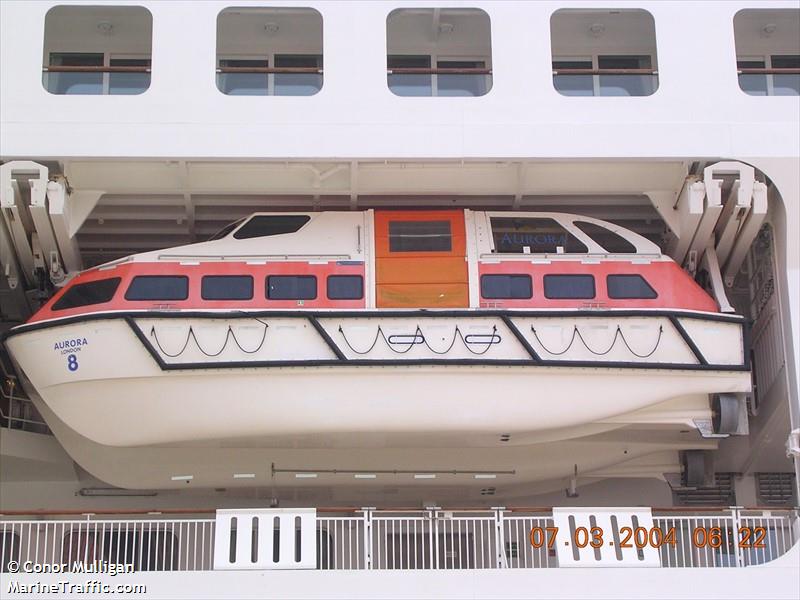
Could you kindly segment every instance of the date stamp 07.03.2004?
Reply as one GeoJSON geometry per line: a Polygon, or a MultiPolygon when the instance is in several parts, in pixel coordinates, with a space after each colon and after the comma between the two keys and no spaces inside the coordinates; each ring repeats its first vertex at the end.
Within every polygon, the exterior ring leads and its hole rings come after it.
{"type": "MultiPolygon", "coordinates": [[[[533,527],[529,533],[529,543],[535,548],[555,548],[556,544],[573,545],[579,548],[591,547],[597,549],[605,547],[634,548],[642,549],[646,547],[659,548],[666,545],[675,547],[680,542],[675,527],[664,528],[656,527],[622,527],[616,532],[606,532],[602,527],[576,527],[565,533],[557,527],[533,527]]],[[[715,549],[725,546],[733,545],[733,531],[723,527],[695,527],[689,531],[691,543],[695,548],[710,548],[715,549]]],[[[752,548],[764,548],[767,531],[765,527],[740,527],[736,533],[738,537],[738,546],[743,549],[752,548]]]]}

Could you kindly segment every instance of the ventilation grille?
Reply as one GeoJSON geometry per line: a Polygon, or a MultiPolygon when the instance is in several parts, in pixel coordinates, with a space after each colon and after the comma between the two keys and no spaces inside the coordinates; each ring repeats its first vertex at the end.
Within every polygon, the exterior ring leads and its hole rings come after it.
{"type": "Polygon", "coordinates": [[[715,482],[713,486],[704,486],[694,489],[676,490],[675,495],[676,503],[688,506],[731,506],[735,505],[735,496],[733,488],[733,473],[717,473],[715,477],[715,482]]]}
{"type": "Polygon", "coordinates": [[[795,486],[793,473],[789,473],[771,472],[772,473],[757,473],[756,477],[759,502],[764,505],[777,506],[792,506],[794,497],[795,486]]]}

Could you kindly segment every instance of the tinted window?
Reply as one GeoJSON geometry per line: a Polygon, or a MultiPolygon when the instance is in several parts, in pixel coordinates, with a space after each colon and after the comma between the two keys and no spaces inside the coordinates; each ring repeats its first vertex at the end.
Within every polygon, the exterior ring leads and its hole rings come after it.
{"type": "Polygon", "coordinates": [[[585,245],[571,234],[553,219],[545,218],[491,218],[491,225],[496,253],[524,253],[526,248],[529,253],[557,253],[560,246],[567,253],[586,253],[588,250],[585,245]]]}
{"type": "Polygon", "coordinates": [[[297,231],[310,220],[310,216],[306,215],[263,215],[253,217],[249,220],[238,230],[234,234],[234,239],[246,239],[293,233],[297,231]]]}
{"type": "Polygon", "coordinates": [[[450,251],[452,247],[451,221],[389,221],[389,246],[391,252],[421,252],[450,251]]]}
{"type": "Polygon", "coordinates": [[[109,302],[113,297],[120,283],[121,277],[113,278],[90,282],[77,284],[70,287],[58,301],[53,305],[52,310],[61,310],[109,302]]]}
{"type": "Polygon", "coordinates": [[[275,300],[288,300],[315,299],[317,296],[317,281],[315,276],[269,276],[267,279],[267,298],[275,300]]]}
{"type": "Polygon", "coordinates": [[[593,275],[544,275],[544,293],[546,298],[551,299],[591,299],[595,297],[595,284],[593,275]]]}
{"type": "Polygon", "coordinates": [[[490,299],[530,299],[532,296],[532,281],[530,275],[500,275],[483,275],[481,278],[481,294],[483,298],[490,299]]]}
{"type": "Polygon", "coordinates": [[[125,299],[133,301],[162,300],[185,300],[188,296],[188,277],[184,276],[138,276],[133,279],[125,294],[125,299]]]}
{"type": "Polygon", "coordinates": [[[201,297],[205,300],[248,300],[253,298],[253,278],[250,276],[203,276],[201,284],[201,297]]]}
{"type": "Polygon", "coordinates": [[[657,293],[642,276],[636,274],[624,275],[609,275],[607,279],[608,297],[614,299],[652,299],[657,298],[657,293]]]}
{"type": "Polygon", "coordinates": [[[631,253],[636,253],[636,249],[634,245],[623,237],[602,226],[591,223],[579,221],[575,221],[574,225],[594,240],[599,245],[604,248],[607,252],[612,254],[631,253]]]}
{"type": "Polygon", "coordinates": [[[335,275],[327,277],[327,295],[328,299],[336,300],[353,299],[359,299],[363,298],[363,278],[359,275],[335,275]]]}

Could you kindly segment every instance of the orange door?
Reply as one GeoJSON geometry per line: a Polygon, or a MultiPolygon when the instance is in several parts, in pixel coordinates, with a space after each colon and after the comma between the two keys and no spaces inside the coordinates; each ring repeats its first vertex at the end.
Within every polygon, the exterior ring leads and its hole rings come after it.
{"type": "Polygon", "coordinates": [[[463,210],[449,211],[380,211],[375,213],[376,273],[376,305],[381,308],[463,308],[469,306],[468,271],[466,257],[466,236],[463,210]]]}

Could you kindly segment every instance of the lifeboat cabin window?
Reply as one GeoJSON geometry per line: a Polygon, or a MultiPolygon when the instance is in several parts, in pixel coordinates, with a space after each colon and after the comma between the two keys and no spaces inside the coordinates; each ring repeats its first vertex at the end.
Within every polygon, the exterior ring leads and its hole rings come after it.
{"type": "Polygon", "coordinates": [[[236,239],[247,239],[294,233],[300,230],[304,225],[310,221],[310,216],[306,215],[259,215],[251,218],[239,229],[232,235],[236,239]]]}
{"type": "Polygon", "coordinates": [[[310,96],[319,92],[323,84],[323,19],[318,11],[310,8],[236,7],[223,10],[217,18],[217,88],[224,94],[234,96],[310,96]]]}
{"type": "Polygon", "coordinates": [[[363,298],[363,278],[359,275],[332,275],[327,278],[327,298],[333,300],[358,300],[363,298]]]}
{"type": "Polygon", "coordinates": [[[253,293],[254,285],[252,276],[203,276],[201,283],[201,296],[203,300],[249,300],[253,298],[253,293]]]}
{"type": "Polygon", "coordinates": [[[654,299],[659,296],[656,292],[643,277],[637,274],[623,274],[619,275],[608,275],[607,280],[608,297],[612,299],[654,299]]]}
{"type": "Polygon", "coordinates": [[[481,294],[484,299],[528,299],[532,298],[532,278],[528,275],[508,275],[500,274],[498,275],[483,275],[481,278],[481,294]]]}
{"type": "Polygon", "coordinates": [[[594,277],[591,275],[544,275],[544,293],[546,298],[551,299],[594,299],[596,294],[594,277]]]}
{"type": "Polygon", "coordinates": [[[588,252],[587,246],[553,219],[545,218],[491,218],[491,226],[496,253],[547,253],[551,254],[568,253],[584,253],[588,252]]]}
{"type": "Polygon", "coordinates": [[[52,310],[61,310],[109,302],[113,297],[122,279],[118,277],[72,285],[53,305],[52,310]]]}
{"type": "Polygon", "coordinates": [[[137,276],[134,277],[125,294],[125,299],[131,301],[175,301],[186,300],[188,297],[188,277],[184,276],[137,276]]]}
{"type": "Polygon", "coordinates": [[[800,22],[800,9],[743,9],[736,14],[733,21],[739,86],[747,95],[762,96],[796,96],[800,95],[800,22]]]}
{"type": "Polygon", "coordinates": [[[45,20],[43,68],[42,82],[48,93],[62,95],[129,95],[142,94],[149,88],[151,79],[152,15],[146,8],[134,6],[55,6],[47,14],[45,20]]]}
{"type": "Polygon", "coordinates": [[[269,276],[267,279],[267,298],[273,300],[314,300],[317,296],[317,280],[315,276],[303,275],[301,276],[269,276]]]}
{"type": "Polygon", "coordinates": [[[610,254],[631,254],[636,253],[636,247],[629,241],[620,235],[602,226],[592,223],[580,221],[575,221],[574,225],[593,240],[610,254]]]}
{"type": "Polygon", "coordinates": [[[389,235],[389,246],[390,252],[448,252],[452,251],[451,221],[389,221],[388,227],[389,235]]]}

